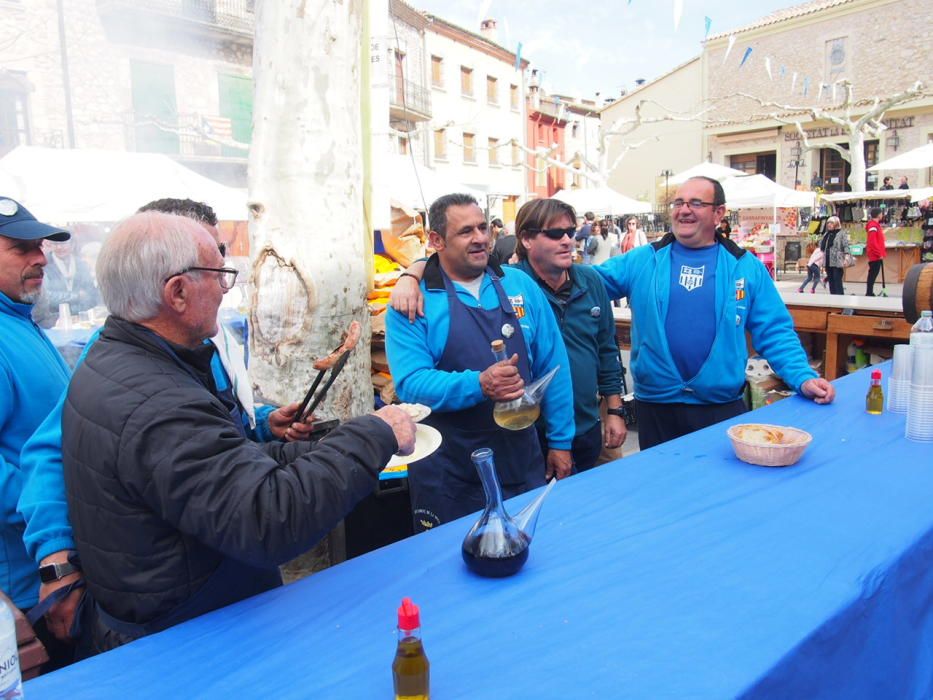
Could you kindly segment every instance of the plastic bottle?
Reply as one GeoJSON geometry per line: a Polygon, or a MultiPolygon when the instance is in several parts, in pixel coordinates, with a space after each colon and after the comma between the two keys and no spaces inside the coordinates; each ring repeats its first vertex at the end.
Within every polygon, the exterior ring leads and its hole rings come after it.
{"type": "Polygon", "coordinates": [[[871,373],[870,387],[866,397],[866,410],[869,414],[878,415],[883,412],[884,402],[884,397],[881,385],[881,378],[882,374],[880,370],[873,370],[871,373]]]}
{"type": "Polygon", "coordinates": [[[422,644],[420,625],[420,611],[410,598],[404,598],[398,610],[398,645],[392,668],[396,700],[430,700],[429,682],[429,663],[422,644]]]}
{"type": "Polygon", "coordinates": [[[11,609],[4,601],[0,599],[0,698],[12,700],[23,697],[16,631],[15,620],[11,609]]]}
{"type": "Polygon", "coordinates": [[[923,310],[920,317],[912,327],[909,341],[911,346],[933,347],[933,313],[929,310],[923,310]]]}

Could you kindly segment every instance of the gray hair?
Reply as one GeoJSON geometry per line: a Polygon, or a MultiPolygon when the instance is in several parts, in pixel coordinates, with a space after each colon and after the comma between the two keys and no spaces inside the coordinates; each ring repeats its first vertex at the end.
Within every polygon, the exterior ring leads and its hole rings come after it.
{"type": "Polygon", "coordinates": [[[134,214],[118,224],[102,247],[96,266],[98,283],[103,300],[112,315],[133,322],[139,322],[155,318],[161,310],[164,285],[167,278],[189,267],[198,265],[199,259],[197,232],[204,227],[187,217],[151,212],[134,214]]]}

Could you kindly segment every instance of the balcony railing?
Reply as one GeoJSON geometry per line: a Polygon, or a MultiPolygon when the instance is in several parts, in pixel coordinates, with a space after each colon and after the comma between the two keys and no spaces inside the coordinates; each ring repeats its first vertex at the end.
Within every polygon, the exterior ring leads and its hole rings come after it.
{"type": "Polygon", "coordinates": [[[216,30],[252,37],[255,28],[254,0],[149,0],[142,2],[135,0],[98,0],[98,7],[103,14],[113,11],[122,12],[135,12],[161,16],[170,21],[196,23],[216,30]]]}
{"type": "Polygon", "coordinates": [[[390,87],[390,107],[400,112],[403,118],[418,121],[430,119],[431,115],[431,95],[428,88],[406,79],[392,77],[390,87]]]}

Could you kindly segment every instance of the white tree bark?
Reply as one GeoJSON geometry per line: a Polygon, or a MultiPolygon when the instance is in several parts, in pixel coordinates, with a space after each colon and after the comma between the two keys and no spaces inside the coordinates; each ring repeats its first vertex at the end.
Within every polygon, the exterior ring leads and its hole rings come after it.
{"type": "Polygon", "coordinates": [[[768,101],[746,93],[737,93],[735,95],[752,100],[764,107],[772,107],[787,112],[803,112],[809,114],[811,119],[828,121],[845,130],[849,144],[844,148],[831,143],[813,147],[808,140],[799,119],[788,119],[777,113],[769,113],[770,117],[780,123],[795,126],[800,135],[805,149],[828,148],[835,150],[851,167],[848,183],[853,192],[866,190],[866,168],[864,149],[866,138],[879,138],[886,128],[882,121],[886,112],[894,106],[926,96],[923,82],[917,81],[911,88],[884,98],[875,97],[871,104],[856,118],[853,113],[861,111],[861,105],[855,101],[853,85],[848,81],[841,81],[844,97],[842,103],[829,108],[809,106],[795,106],[768,101]]]}
{"type": "Polygon", "coordinates": [[[252,143],[249,162],[249,189],[253,292],[250,313],[251,377],[261,395],[280,404],[301,400],[315,373],[310,366],[313,358],[325,356],[340,344],[342,333],[354,319],[363,323],[363,338],[317,415],[347,418],[367,412],[372,406],[369,347],[370,325],[366,306],[367,268],[362,193],[360,62],[363,0],[262,0],[256,3],[256,30],[254,48],[255,90],[252,143]]]}

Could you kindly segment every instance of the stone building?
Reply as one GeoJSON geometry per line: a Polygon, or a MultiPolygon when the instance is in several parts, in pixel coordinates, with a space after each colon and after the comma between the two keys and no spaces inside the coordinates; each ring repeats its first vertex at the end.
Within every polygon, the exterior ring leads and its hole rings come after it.
{"type": "Polygon", "coordinates": [[[246,185],[246,149],[250,136],[252,108],[252,64],[253,4],[251,0],[153,0],[144,4],[127,0],[2,0],[0,32],[0,156],[19,144],[74,148],[95,148],[166,153],[215,180],[242,187],[246,185]]]}
{"type": "MultiPolygon", "coordinates": [[[[889,109],[883,120],[888,128],[877,138],[868,138],[863,146],[867,166],[933,140],[933,59],[922,31],[918,31],[917,18],[930,15],[927,0],[817,0],[773,13],[749,25],[709,37],[698,58],[645,85],[602,110],[603,126],[633,113],[635,105],[648,97],[657,103],[646,106],[645,116],[698,116],[693,122],[667,121],[636,129],[624,142],[643,144],[628,154],[610,178],[610,184],[632,196],[656,195],[664,186],[658,174],[668,170],[676,172],[706,160],[751,173],[763,173],[783,185],[807,187],[816,175],[828,190],[848,190],[849,165],[828,145],[848,145],[842,128],[826,119],[816,120],[804,108],[818,106],[843,117],[844,79],[852,83],[855,96],[850,115],[857,118],[868,110],[874,100],[907,90],[919,79],[926,84],[925,95],[889,109]],[[804,148],[795,123],[799,120],[811,149],[804,148]]],[[[930,171],[885,174],[909,176],[911,185],[930,184],[930,171]]],[[[625,144],[617,140],[610,145],[610,162],[625,144]]],[[[867,186],[878,187],[880,179],[869,172],[867,186]]]]}

